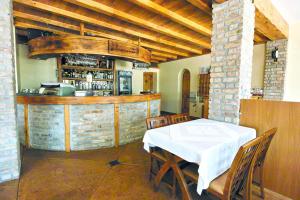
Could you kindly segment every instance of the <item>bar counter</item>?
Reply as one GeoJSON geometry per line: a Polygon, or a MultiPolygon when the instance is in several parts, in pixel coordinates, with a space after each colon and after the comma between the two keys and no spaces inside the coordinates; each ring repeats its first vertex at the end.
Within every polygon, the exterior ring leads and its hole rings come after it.
{"type": "Polygon", "coordinates": [[[18,129],[20,137],[20,142],[30,148],[70,152],[71,151],[95,149],[117,146],[135,141],[142,138],[146,130],[145,118],[149,117],[160,116],[160,94],[148,94],[146,95],[114,96],[100,97],[74,97],[70,96],[66,97],[52,96],[17,96],[17,109],[18,129]]]}

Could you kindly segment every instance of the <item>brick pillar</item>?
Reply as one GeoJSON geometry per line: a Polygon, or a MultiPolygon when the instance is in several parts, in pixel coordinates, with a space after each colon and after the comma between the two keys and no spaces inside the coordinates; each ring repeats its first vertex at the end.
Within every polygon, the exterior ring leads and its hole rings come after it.
{"type": "Polygon", "coordinates": [[[13,35],[12,14],[12,0],[1,0],[0,7],[0,84],[0,152],[0,182],[15,179],[19,177],[20,165],[19,140],[18,142],[16,123],[16,114],[15,91],[14,56],[14,39],[13,35]]]}
{"type": "Polygon", "coordinates": [[[287,54],[287,46],[288,40],[284,39],[283,40],[271,41],[267,42],[266,49],[265,69],[264,82],[264,99],[275,100],[282,100],[284,95],[284,84],[286,68],[287,54]],[[277,61],[275,61],[272,57],[272,51],[276,48],[278,48],[279,56],[277,61]]]}
{"type": "Polygon", "coordinates": [[[213,22],[211,62],[210,98],[209,109],[209,118],[215,120],[239,124],[239,117],[240,99],[246,98],[250,97],[253,49],[254,29],[255,8],[251,0],[229,0],[221,4],[213,4],[213,22]]]}

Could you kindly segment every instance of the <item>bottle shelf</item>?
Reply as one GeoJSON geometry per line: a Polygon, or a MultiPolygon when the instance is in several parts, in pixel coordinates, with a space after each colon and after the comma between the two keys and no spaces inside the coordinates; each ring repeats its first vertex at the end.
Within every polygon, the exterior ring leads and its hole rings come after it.
{"type": "MultiPolygon", "coordinates": [[[[66,77],[62,77],[63,80],[75,80],[82,81],[86,81],[86,78],[78,78],[66,77]]],[[[93,78],[93,81],[112,81],[112,82],[115,80],[111,79],[101,79],[93,78]]]]}
{"type": "MultiPolygon", "coordinates": [[[[106,89],[108,90],[100,89],[91,89],[91,91],[99,91],[110,92],[114,90],[111,89],[106,89]]],[[[88,91],[86,90],[75,90],[78,91],[88,91]]]]}
{"type": "Polygon", "coordinates": [[[88,71],[113,71],[113,69],[101,68],[83,67],[85,66],[76,66],[62,65],[62,67],[61,65],[62,69],[69,69],[73,70],[88,71]]]}

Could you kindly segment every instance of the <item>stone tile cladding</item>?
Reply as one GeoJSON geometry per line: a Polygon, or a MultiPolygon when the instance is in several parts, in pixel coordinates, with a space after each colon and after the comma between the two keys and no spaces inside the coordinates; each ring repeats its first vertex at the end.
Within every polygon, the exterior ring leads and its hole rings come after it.
{"type": "Polygon", "coordinates": [[[151,101],[150,102],[150,113],[151,111],[150,115],[151,117],[155,117],[160,115],[159,107],[160,105],[160,100],[153,100],[151,101]]]}
{"type": "Polygon", "coordinates": [[[267,42],[266,49],[266,53],[264,83],[264,99],[273,100],[282,100],[284,95],[284,84],[286,68],[287,60],[287,56],[288,40],[284,39],[283,40],[271,41],[267,42]],[[272,57],[272,52],[276,47],[278,48],[279,56],[277,61],[276,63],[272,57]]]}
{"type": "Polygon", "coordinates": [[[19,142],[17,133],[16,114],[15,90],[14,59],[14,44],[12,18],[12,0],[1,0],[0,7],[0,84],[0,152],[0,182],[2,182],[19,178],[20,166],[20,157],[19,142]]]}
{"type": "Polygon", "coordinates": [[[230,0],[220,4],[213,4],[213,21],[212,42],[211,40],[212,47],[210,91],[209,114],[210,119],[238,124],[239,122],[239,113],[240,99],[246,98],[250,98],[252,61],[253,53],[254,25],[255,12],[253,3],[249,0],[230,0]]]}
{"type": "Polygon", "coordinates": [[[120,104],[119,107],[119,117],[120,139],[120,144],[126,144],[131,142],[142,138],[143,137],[146,130],[146,125],[145,120],[147,116],[147,102],[141,102],[137,103],[128,103],[120,104]]]}
{"type": "Polygon", "coordinates": [[[70,130],[71,146],[71,150],[79,150],[98,149],[102,147],[113,147],[115,139],[114,137],[115,133],[114,128],[114,104],[106,104],[98,105],[70,105],[70,130]]]}
{"type": "Polygon", "coordinates": [[[30,147],[37,149],[54,150],[65,151],[65,136],[64,113],[64,105],[29,105],[28,117],[28,121],[30,140],[30,147]]]}

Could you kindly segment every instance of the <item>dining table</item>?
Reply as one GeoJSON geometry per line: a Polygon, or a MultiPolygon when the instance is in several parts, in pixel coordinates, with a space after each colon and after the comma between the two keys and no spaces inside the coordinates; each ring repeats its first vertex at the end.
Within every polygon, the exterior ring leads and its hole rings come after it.
{"type": "Polygon", "coordinates": [[[166,126],[149,130],[146,131],[143,140],[145,150],[149,152],[151,147],[158,147],[164,150],[167,160],[161,167],[154,180],[157,189],[162,179],[170,169],[172,169],[179,185],[184,199],[191,199],[190,192],[181,169],[178,164],[179,160],[184,160],[190,163],[194,163],[198,165],[198,175],[197,192],[200,196],[203,190],[209,187],[210,182],[225,172],[229,169],[239,148],[246,143],[256,137],[256,130],[252,128],[236,125],[234,124],[207,119],[199,119],[190,121],[166,126]]]}

